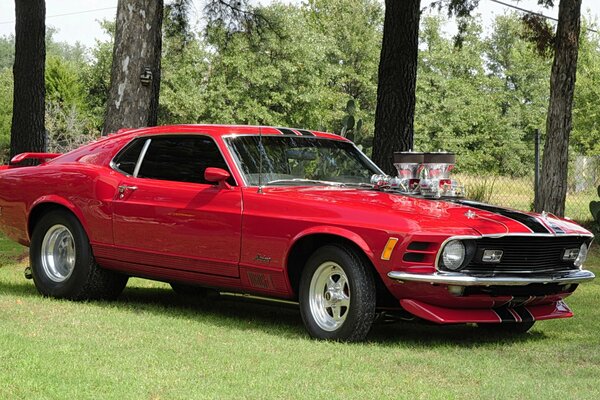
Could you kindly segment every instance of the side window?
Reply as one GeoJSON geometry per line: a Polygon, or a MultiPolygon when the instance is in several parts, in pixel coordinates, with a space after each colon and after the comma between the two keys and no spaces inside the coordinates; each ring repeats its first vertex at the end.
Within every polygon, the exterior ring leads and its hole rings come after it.
{"type": "MultiPolygon", "coordinates": [[[[200,136],[165,136],[161,137],[153,137],[142,162],[138,177],[183,182],[211,184],[204,180],[204,173],[206,168],[213,167],[229,170],[216,144],[211,138],[200,136]]],[[[232,177],[229,183],[235,185],[232,177]]]]}
{"type": "Polygon", "coordinates": [[[113,160],[115,167],[126,174],[133,175],[135,167],[142,149],[147,138],[139,138],[130,143],[122,150],[117,155],[113,160]]]}

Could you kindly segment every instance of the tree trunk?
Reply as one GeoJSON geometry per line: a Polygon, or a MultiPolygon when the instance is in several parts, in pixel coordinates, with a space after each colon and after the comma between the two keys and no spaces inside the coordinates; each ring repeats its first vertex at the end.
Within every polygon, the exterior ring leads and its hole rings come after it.
{"type": "Polygon", "coordinates": [[[559,19],[557,29],[555,54],[551,74],[550,99],[546,125],[546,135],[540,180],[539,195],[535,201],[535,208],[538,212],[543,210],[560,216],[564,216],[567,187],[568,157],[569,138],[572,127],[572,107],[577,65],[579,36],[580,32],[580,13],[582,0],[561,0],[559,7],[559,19]]]}
{"type": "Polygon", "coordinates": [[[385,0],[385,16],[382,46],[379,67],[377,102],[373,150],[373,161],[387,173],[395,175],[396,171],[393,165],[393,152],[411,150],[413,145],[416,79],[417,75],[418,41],[420,14],[420,0],[385,0]]]}
{"type": "Polygon", "coordinates": [[[13,68],[14,82],[13,107],[11,131],[10,157],[23,152],[44,152],[46,148],[45,119],[45,58],[46,54],[45,43],[45,0],[15,0],[15,12],[16,16],[15,33],[15,56],[13,68]]]}
{"type": "Polygon", "coordinates": [[[160,66],[162,42],[162,35],[163,0],[119,0],[117,9],[116,30],[111,73],[111,83],[107,103],[107,109],[103,131],[104,135],[122,128],[131,128],[156,125],[157,118],[160,82],[160,66]],[[151,81],[147,81],[149,71],[151,75],[151,81]],[[146,78],[146,83],[142,78],[146,78]]]}

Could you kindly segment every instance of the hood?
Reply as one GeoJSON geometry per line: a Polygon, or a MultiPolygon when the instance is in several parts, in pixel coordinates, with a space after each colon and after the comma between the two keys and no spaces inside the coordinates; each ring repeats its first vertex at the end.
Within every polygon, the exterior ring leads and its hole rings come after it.
{"type": "Polygon", "coordinates": [[[275,200],[288,204],[293,201],[296,205],[290,207],[310,208],[310,214],[317,219],[338,216],[350,223],[355,223],[393,227],[405,226],[410,230],[418,229],[424,231],[448,231],[455,235],[464,234],[498,235],[513,234],[549,234],[554,235],[569,234],[592,235],[588,231],[574,223],[551,215],[542,215],[530,213],[463,200],[441,200],[420,198],[397,193],[372,190],[325,187],[268,187],[263,189],[265,195],[275,200]]]}

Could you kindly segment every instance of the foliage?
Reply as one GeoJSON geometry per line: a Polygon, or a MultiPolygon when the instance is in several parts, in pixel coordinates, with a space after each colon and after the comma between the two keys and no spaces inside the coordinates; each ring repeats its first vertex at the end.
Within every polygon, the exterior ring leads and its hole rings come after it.
{"type": "MultiPolygon", "coordinates": [[[[354,139],[369,154],[372,144],[377,93],[377,78],[383,19],[382,3],[376,0],[310,0],[294,5],[274,4],[245,9],[245,18],[267,18],[270,26],[260,30],[252,21],[234,30],[227,21],[216,18],[199,30],[193,30],[184,18],[186,0],[167,2],[180,9],[167,7],[164,29],[159,123],[258,123],[309,128],[341,132],[348,121],[348,99],[354,100],[354,139]],[[360,130],[355,128],[358,120],[364,121],[360,130]]],[[[455,47],[453,38],[444,33],[444,18],[424,17],[421,25],[415,123],[415,150],[450,150],[458,153],[458,172],[489,173],[523,177],[532,173],[534,130],[544,131],[548,102],[551,60],[538,55],[517,13],[496,17],[489,34],[485,34],[478,19],[465,20],[462,47],[455,47]]],[[[47,58],[48,124],[59,136],[76,126],[85,135],[96,135],[103,123],[112,57],[112,37],[85,51],[81,46],[55,42],[51,29],[47,35],[47,58]]],[[[572,153],[588,155],[600,154],[600,121],[596,106],[600,101],[600,40],[596,34],[582,35],[573,114],[572,153]]],[[[0,37],[0,152],[8,143],[12,102],[12,37],[0,37]]],[[[453,15],[471,3],[460,0],[442,0],[444,9],[453,4],[453,15]]],[[[101,24],[107,33],[114,32],[114,22],[105,21],[101,24]]]]}
{"type": "Polygon", "coordinates": [[[12,70],[9,68],[0,69],[0,165],[6,164],[9,153],[10,135],[12,115],[12,101],[13,87],[12,70]]]}
{"type": "Polygon", "coordinates": [[[15,41],[14,36],[4,36],[0,37],[0,70],[7,68],[12,68],[14,61],[14,57],[15,41]]]}
{"type": "MultiPolygon", "coordinates": [[[[525,54],[519,51],[519,46],[514,47],[514,30],[502,25],[511,21],[498,20],[494,36],[486,40],[481,40],[481,26],[475,22],[470,23],[463,34],[463,45],[457,48],[451,39],[441,36],[441,19],[433,17],[424,19],[421,40],[420,66],[417,84],[417,100],[415,122],[415,148],[422,151],[434,151],[440,149],[457,152],[459,162],[457,166],[459,171],[479,172],[484,171],[501,174],[522,175],[530,171],[525,167],[533,157],[532,150],[533,142],[529,145],[525,134],[530,127],[534,103],[526,105],[525,114],[521,115],[522,105],[526,104],[524,88],[516,85],[515,80],[525,80],[526,65],[535,55],[529,53],[529,60],[519,60],[525,54]],[[505,56],[509,59],[504,64],[501,56],[505,56]]],[[[544,119],[539,119],[535,125],[541,125],[544,119]]]]}
{"type": "Polygon", "coordinates": [[[476,201],[486,203],[491,203],[491,200],[494,193],[494,186],[496,182],[496,178],[494,177],[490,179],[486,178],[482,179],[484,180],[473,182],[467,189],[467,198],[476,201]]]}
{"type": "Polygon", "coordinates": [[[89,126],[90,119],[81,114],[82,110],[74,104],[65,103],[55,100],[50,100],[46,102],[46,129],[48,136],[48,152],[65,153],[93,140],[99,136],[98,131],[89,126]]]}
{"type": "Polygon", "coordinates": [[[100,131],[103,125],[107,98],[110,85],[110,79],[112,60],[112,56],[115,28],[115,22],[105,20],[100,23],[103,30],[109,36],[109,40],[105,41],[96,40],[96,46],[90,51],[92,62],[83,65],[80,70],[81,80],[87,94],[86,99],[88,114],[90,121],[89,125],[94,127],[95,130],[100,131]]]}
{"type": "Polygon", "coordinates": [[[167,38],[180,37],[182,46],[186,44],[193,36],[190,30],[190,20],[189,20],[192,4],[192,0],[173,0],[167,2],[164,6],[164,13],[163,28],[164,36],[167,38]]]}
{"type": "Polygon", "coordinates": [[[265,31],[256,35],[249,35],[245,32],[228,32],[225,26],[212,26],[207,33],[207,43],[214,51],[206,57],[210,67],[205,66],[207,73],[191,86],[193,90],[200,90],[201,101],[196,103],[196,122],[209,122],[278,125],[304,127],[322,126],[334,119],[332,112],[340,98],[329,85],[327,80],[329,67],[325,61],[323,51],[326,41],[313,31],[296,28],[307,23],[303,12],[295,7],[275,5],[264,11],[265,17],[281,26],[278,31],[265,31]],[[305,45],[311,43],[311,47],[305,45]]]}
{"type": "Polygon", "coordinates": [[[79,66],[74,63],[55,55],[49,55],[46,60],[46,72],[45,76],[46,92],[46,99],[49,101],[55,101],[61,103],[82,107],[85,101],[85,95],[79,72],[79,66]]]}
{"type": "Polygon", "coordinates": [[[351,99],[347,103],[345,110],[346,114],[342,120],[342,129],[340,135],[347,138],[351,140],[355,140],[355,131],[360,132],[362,128],[363,123],[362,119],[355,120],[356,105],[355,101],[351,99]],[[354,128],[356,124],[356,129],[354,128]]]}
{"type": "Polygon", "coordinates": [[[578,60],[576,87],[574,96],[573,115],[573,128],[571,135],[570,144],[575,153],[590,156],[600,154],[600,111],[598,107],[600,100],[600,36],[594,32],[582,30],[578,60]]]}

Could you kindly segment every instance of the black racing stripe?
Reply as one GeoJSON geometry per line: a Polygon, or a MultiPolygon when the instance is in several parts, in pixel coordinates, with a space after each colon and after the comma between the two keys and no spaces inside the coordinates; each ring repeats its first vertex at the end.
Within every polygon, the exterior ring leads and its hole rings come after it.
{"type": "Polygon", "coordinates": [[[513,309],[521,318],[523,322],[531,322],[535,320],[533,316],[526,307],[517,307],[513,309]]]}
{"type": "Polygon", "coordinates": [[[458,201],[458,203],[464,205],[498,214],[508,218],[510,218],[521,223],[529,228],[535,233],[553,233],[534,217],[524,213],[495,206],[493,206],[476,202],[464,201],[458,201]]]}
{"type": "Polygon", "coordinates": [[[500,308],[492,310],[501,318],[502,323],[503,322],[516,322],[516,318],[514,316],[509,310],[508,308],[500,308]]]}
{"type": "Polygon", "coordinates": [[[296,130],[302,134],[302,135],[307,136],[316,136],[313,133],[307,130],[298,130],[300,129],[296,130]]]}
{"type": "Polygon", "coordinates": [[[553,229],[556,234],[565,234],[564,230],[562,230],[559,226],[552,222],[548,221],[548,225],[553,229]]]}
{"type": "Polygon", "coordinates": [[[286,128],[275,128],[278,130],[283,134],[288,135],[298,135],[293,130],[286,128]]]}

